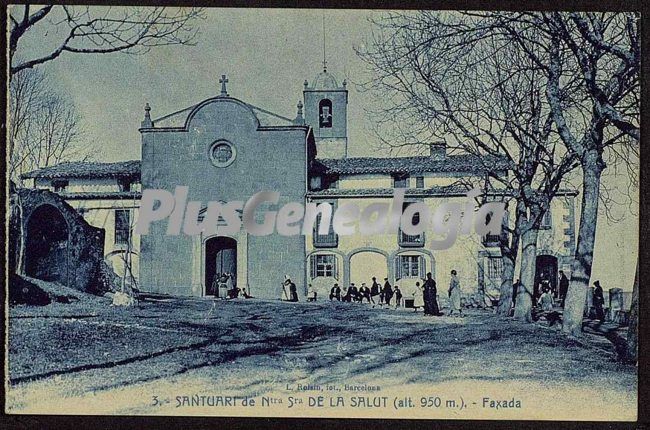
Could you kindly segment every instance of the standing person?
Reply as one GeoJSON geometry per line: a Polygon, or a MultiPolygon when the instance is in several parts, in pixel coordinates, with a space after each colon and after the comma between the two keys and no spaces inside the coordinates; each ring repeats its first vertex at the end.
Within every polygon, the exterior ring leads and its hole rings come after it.
{"type": "Polygon", "coordinates": [[[230,273],[226,273],[226,288],[228,292],[228,297],[233,298],[237,298],[238,294],[238,291],[236,291],[233,283],[232,276],[230,273]]]}
{"type": "Polygon", "coordinates": [[[538,305],[538,301],[542,293],[549,281],[547,280],[547,276],[546,272],[542,272],[537,283],[535,284],[533,294],[532,303],[533,307],[538,305]]]}
{"type": "Polygon", "coordinates": [[[288,287],[289,292],[289,296],[288,301],[294,302],[298,302],[297,288],[296,286],[289,277],[288,275],[285,275],[285,279],[284,286],[288,287]]]}
{"type": "Polygon", "coordinates": [[[222,273],[219,280],[219,297],[222,299],[227,299],[228,297],[228,292],[227,281],[228,279],[226,274],[222,273]]]}
{"type": "Polygon", "coordinates": [[[516,299],[519,292],[519,287],[520,289],[521,284],[519,279],[518,278],[514,284],[513,282],[512,301],[512,306],[513,310],[516,304],[516,299]]]}
{"type": "MultiPolygon", "coordinates": [[[[414,301],[413,305],[414,307],[414,312],[417,312],[419,308],[424,307],[425,305],[423,288],[421,287],[419,282],[416,282],[415,290],[413,295],[414,297],[414,301]]],[[[425,307],[425,311],[426,313],[426,309],[425,307]]]]}
{"type": "Polygon", "coordinates": [[[424,283],[424,292],[425,310],[425,314],[436,316],[441,315],[437,301],[437,288],[435,280],[432,278],[432,274],[429,272],[426,274],[427,278],[424,283]]]}
{"type": "Polygon", "coordinates": [[[559,287],[559,296],[561,303],[561,307],[564,308],[566,296],[568,291],[569,284],[569,280],[563,271],[559,271],[560,276],[559,287]]]}
{"type": "Polygon", "coordinates": [[[459,316],[463,316],[461,305],[461,292],[459,279],[458,279],[456,270],[452,270],[450,284],[448,293],[450,300],[450,311],[449,315],[452,316],[456,310],[457,312],[458,310],[459,316]]]}
{"type": "Polygon", "coordinates": [[[391,285],[390,284],[387,277],[386,279],[385,277],[385,282],[383,290],[382,290],[384,298],[384,303],[389,306],[390,306],[390,302],[393,294],[391,285]]]}
{"type": "Polygon", "coordinates": [[[401,290],[400,290],[398,285],[395,285],[394,291],[395,303],[395,307],[396,309],[401,306],[402,294],[401,290]]]}
{"type": "Polygon", "coordinates": [[[596,312],[596,317],[602,322],[605,318],[603,306],[604,306],[604,301],[603,290],[598,279],[593,284],[595,288],[593,292],[592,301],[594,307],[596,312]]]}
{"type": "Polygon", "coordinates": [[[219,290],[218,292],[219,284],[219,274],[216,274],[211,285],[211,294],[216,298],[220,297],[219,296],[219,290]]]}
{"type": "Polygon", "coordinates": [[[329,297],[331,301],[335,299],[339,301],[341,300],[341,289],[338,284],[339,283],[335,283],[331,290],[330,289],[330,293],[329,297]]]}
{"type": "Polygon", "coordinates": [[[375,297],[380,296],[380,292],[381,288],[380,284],[377,281],[375,277],[372,277],[372,285],[370,290],[371,300],[372,303],[375,304],[375,297]]]}

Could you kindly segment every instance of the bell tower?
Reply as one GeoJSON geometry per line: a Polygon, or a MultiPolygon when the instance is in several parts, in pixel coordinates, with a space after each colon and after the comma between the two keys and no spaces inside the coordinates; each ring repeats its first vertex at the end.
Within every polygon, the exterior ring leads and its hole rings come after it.
{"type": "Polygon", "coordinates": [[[345,79],[340,87],[334,76],[328,72],[324,61],[323,72],[319,73],[311,83],[305,80],[303,93],[306,124],[312,127],[314,134],[317,151],[317,158],[345,158],[347,154],[347,111],[348,93],[345,79]]]}

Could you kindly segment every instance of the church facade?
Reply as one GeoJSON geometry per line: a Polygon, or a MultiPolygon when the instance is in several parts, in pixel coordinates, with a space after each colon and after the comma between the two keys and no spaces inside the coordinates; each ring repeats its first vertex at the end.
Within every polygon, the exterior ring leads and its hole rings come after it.
{"type": "MultiPolygon", "coordinates": [[[[468,154],[451,154],[443,142],[431,143],[428,155],[396,158],[349,157],[347,125],[348,89],[326,70],[305,83],[296,118],[286,118],[228,95],[225,75],[219,95],[174,113],[152,120],[148,105],[141,126],[141,160],[122,163],[63,164],[31,172],[24,177],[34,180],[34,187],[49,188],[63,195],[91,224],[107,229],[105,255],[121,257],[112,264],[117,274],[126,273],[124,263],[142,291],[179,295],[210,296],[212,281],[217,273],[233,273],[237,285],[258,298],[281,299],[284,276],[290,276],[304,296],[310,283],[324,299],[335,282],[341,285],[371,283],[374,276],[381,284],[384,278],[399,285],[407,298],[416,284],[430,271],[440,286],[448,285],[450,270],[457,270],[465,294],[470,295],[478,291],[496,299],[502,266],[497,237],[472,235],[460,236],[449,250],[433,251],[429,232],[414,236],[399,232],[395,234],[337,236],[331,229],[329,234],[251,236],[243,229],[232,235],[166,235],[167,222],[152,222],[149,234],[138,237],[133,233],[142,189],[161,189],[173,192],[176,186],[188,186],[187,201],[244,201],[259,191],[279,191],[282,195],[277,207],[289,202],[329,202],[335,207],[354,200],[361,209],[391,199],[395,189],[405,188],[405,205],[421,201],[432,209],[450,201],[466,205],[468,184],[483,184],[489,168],[507,174],[506,167],[496,159],[492,164],[468,154]],[[94,170],[107,172],[102,177],[93,177],[94,170]]],[[[565,190],[558,194],[544,219],[538,242],[537,276],[545,273],[555,284],[559,269],[568,274],[575,249],[575,191],[565,190]]],[[[205,214],[204,206],[198,212],[199,221],[205,214]]]]}

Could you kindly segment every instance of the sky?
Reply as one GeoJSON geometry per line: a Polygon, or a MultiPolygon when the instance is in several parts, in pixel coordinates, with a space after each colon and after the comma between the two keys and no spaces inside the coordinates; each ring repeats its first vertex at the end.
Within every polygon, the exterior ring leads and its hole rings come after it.
{"type": "MultiPolygon", "coordinates": [[[[370,77],[365,65],[355,54],[354,47],[363,47],[370,36],[373,28],[368,18],[380,12],[357,10],[259,9],[235,9],[214,8],[206,10],[206,19],[198,22],[199,33],[194,46],[168,46],[155,48],[145,55],[129,55],[121,53],[96,55],[65,54],[41,67],[60,91],[69,96],[83,117],[84,143],[97,161],[116,161],[140,158],[140,139],[138,128],[143,118],[145,102],[150,104],[154,119],[187,107],[220,93],[219,79],[223,73],[228,76],[228,92],[232,96],[289,118],[296,117],[296,103],[301,99],[304,79],[311,81],[322,69],[323,53],[323,21],[325,25],[325,41],[328,70],[341,82],[345,77],[349,84],[348,127],[350,156],[376,155],[376,138],[369,132],[373,127],[372,118],[366,111],[377,108],[376,102],[369,94],[360,92],[356,84],[370,77]]],[[[637,256],[638,238],[638,218],[636,214],[629,214],[627,208],[618,208],[615,213],[627,215],[623,221],[611,224],[602,215],[598,221],[593,279],[600,279],[604,288],[619,287],[627,290],[631,289],[637,256]]],[[[29,32],[21,41],[18,53],[27,57],[49,49],[57,36],[56,27],[46,24],[29,32]]],[[[604,181],[623,187],[627,179],[624,174],[609,172],[604,181]]]]}

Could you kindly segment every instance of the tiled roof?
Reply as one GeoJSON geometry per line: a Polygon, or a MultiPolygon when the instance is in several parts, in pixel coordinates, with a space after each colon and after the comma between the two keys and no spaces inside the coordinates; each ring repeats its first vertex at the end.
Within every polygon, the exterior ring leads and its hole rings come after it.
{"type": "MultiPolygon", "coordinates": [[[[306,197],[318,198],[375,197],[393,197],[395,188],[374,188],[342,189],[330,188],[322,190],[308,192],[306,197]]],[[[409,188],[405,189],[405,196],[414,198],[427,197],[453,197],[466,196],[469,190],[466,185],[460,184],[454,184],[446,186],[435,186],[428,188],[409,188]]],[[[576,196],[578,192],[572,189],[561,189],[556,192],[556,197],[569,196],[576,196]]],[[[512,191],[504,190],[500,191],[494,190],[487,194],[494,196],[505,196],[512,195],[512,191]]]]}
{"type": "Polygon", "coordinates": [[[61,192],[57,193],[63,198],[67,200],[94,200],[98,199],[113,200],[139,200],[141,197],[141,192],[137,192],[133,191],[129,192],[117,192],[61,192]]]}
{"type": "MultiPolygon", "coordinates": [[[[394,195],[395,188],[373,188],[351,189],[330,189],[315,191],[311,191],[307,193],[307,197],[389,197],[394,195]]],[[[405,189],[405,197],[411,197],[461,196],[466,196],[469,190],[465,185],[459,184],[445,186],[438,186],[427,188],[411,188],[405,189]]]]}
{"type": "Polygon", "coordinates": [[[317,160],[314,167],[324,169],[327,173],[342,174],[396,173],[423,173],[427,172],[436,173],[451,173],[455,172],[462,173],[479,173],[491,170],[505,170],[508,166],[507,160],[489,156],[479,157],[469,154],[461,154],[459,155],[449,155],[445,158],[439,160],[426,156],[383,158],[366,157],[335,159],[327,159],[317,160]]]}
{"type": "Polygon", "coordinates": [[[81,178],[85,179],[104,178],[131,177],[139,177],[141,161],[137,160],[109,163],[87,162],[66,162],[32,171],[21,175],[22,178],[44,178],[48,179],[61,178],[81,178]]]}

